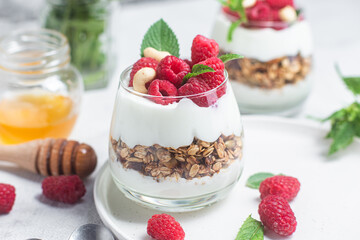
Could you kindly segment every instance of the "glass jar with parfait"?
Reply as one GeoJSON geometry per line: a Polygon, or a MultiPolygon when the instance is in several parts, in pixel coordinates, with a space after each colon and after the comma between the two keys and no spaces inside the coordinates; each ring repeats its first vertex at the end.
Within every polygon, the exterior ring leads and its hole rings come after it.
{"type": "Polygon", "coordinates": [[[291,115],[296,113],[309,94],[311,86],[311,79],[309,75],[312,65],[312,38],[309,24],[305,19],[301,10],[295,6],[293,0],[231,0],[224,2],[213,27],[212,37],[219,43],[221,51],[241,54],[245,56],[245,58],[230,62],[226,66],[239,106],[243,113],[253,113],[287,115],[291,115]]]}
{"type": "Polygon", "coordinates": [[[150,27],[143,40],[141,51],[142,57],[133,65],[123,71],[117,93],[110,132],[109,163],[112,176],[116,185],[128,198],[147,206],[167,211],[188,211],[205,207],[227,196],[241,175],[243,167],[242,155],[243,149],[243,132],[239,110],[231,86],[228,81],[224,63],[240,56],[236,55],[226,55],[218,57],[219,51],[218,43],[199,34],[194,38],[191,50],[192,54],[191,60],[179,59],[179,48],[176,36],[162,19],[150,27]]]}
{"type": "Polygon", "coordinates": [[[52,30],[39,29],[37,30],[24,30],[15,32],[0,39],[0,143],[5,144],[16,144],[40,138],[55,137],[69,137],[78,115],[81,96],[83,89],[82,79],[79,73],[74,67],[70,65],[70,50],[66,37],[60,33],[52,30]]]}

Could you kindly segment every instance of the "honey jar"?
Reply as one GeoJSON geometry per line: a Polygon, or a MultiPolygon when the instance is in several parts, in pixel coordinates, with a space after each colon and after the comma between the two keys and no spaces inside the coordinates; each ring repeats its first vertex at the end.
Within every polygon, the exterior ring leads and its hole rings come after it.
{"type": "Polygon", "coordinates": [[[18,31],[6,36],[0,40],[0,143],[5,144],[14,144],[29,141],[34,139],[52,137],[56,138],[69,136],[78,116],[81,97],[83,86],[81,75],[70,63],[70,50],[68,42],[65,36],[53,30],[40,29],[36,30],[28,30],[18,31]]]}

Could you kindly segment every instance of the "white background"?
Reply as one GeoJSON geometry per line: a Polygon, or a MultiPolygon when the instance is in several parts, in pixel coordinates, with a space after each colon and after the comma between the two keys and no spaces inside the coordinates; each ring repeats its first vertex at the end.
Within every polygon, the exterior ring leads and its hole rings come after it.
{"type": "MultiPolygon", "coordinates": [[[[116,45],[112,48],[119,61],[115,62],[115,73],[112,81],[107,89],[87,92],[84,96],[81,113],[71,138],[88,143],[94,147],[97,152],[99,159],[97,171],[106,160],[109,127],[119,74],[126,67],[138,59],[142,37],[150,25],[162,16],[174,30],[180,42],[182,56],[186,57],[190,55],[190,48],[193,37],[197,34],[210,35],[212,24],[219,7],[216,0],[190,0],[186,1],[157,2],[147,1],[143,4],[135,4],[123,6],[113,25],[113,34],[116,45]]],[[[311,94],[298,118],[305,118],[309,115],[323,117],[328,115],[333,111],[350,103],[353,99],[335,73],[333,66],[335,62],[339,62],[344,73],[360,75],[360,0],[299,0],[298,4],[304,7],[307,18],[311,23],[315,42],[315,67],[313,73],[315,83],[311,94]]],[[[41,195],[41,185],[42,177],[31,174],[9,165],[0,165],[0,182],[12,183],[16,188],[17,196],[15,204],[11,213],[7,215],[0,215],[0,239],[9,240],[20,240],[32,237],[37,237],[46,240],[65,240],[77,226],[87,223],[101,223],[95,209],[92,195],[93,183],[96,173],[86,180],[87,193],[81,202],[75,205],[66,205],[49,201],[41,195]]],[[[23,20],[21,14],[14,17],[3,7],[8,0],[0,0],[0,35],[5,34],[11,29],[16,27],[35,26],[36,22],[23,20]],[[16,24],[10,26],[9,18],[16,24]]],[[[13,3],[21,4],[22,8],[28,8],[35,12],[28,17],[35,18],[43,8],[41,1],[9,0],[13,3]]],[[[11,11],[16,16],[16,8],[11,11]]]]}

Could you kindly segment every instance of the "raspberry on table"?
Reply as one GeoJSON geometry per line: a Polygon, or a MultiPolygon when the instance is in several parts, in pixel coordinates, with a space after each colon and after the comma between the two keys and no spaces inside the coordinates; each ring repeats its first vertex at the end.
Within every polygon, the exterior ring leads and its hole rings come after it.
{"type": "Polygon", "coordinates": [[[157,59],[156,61],[155,59],[148,57],[144,57],[140,59],[133,65],[130,75],[129,87],[133,87],[133,79],[135,74],[141,69],[146,67],[153,68],[155,71],[158,65],[157,59]]]}
{"type": "Polygon", "coordinates": [[[265,0],[270,6],[272,8],[279,9],[287,6],[291,6],[294,7],[294,1],[292,0],[265,0]]]}
{"type": "Polygon", "coordinates": [[[267,196],[270,195],[276,195],[284,198],[285,200],[290,201],[296,197],[300,189],[300,182],[296,178],[288,176],[283,176],[279,175],[281,176],[275,176],[267,178],[263,181],[261,183],[259,187],[259,190],[261,194],[260,198],[263,199],[267,196]]]}
{"type": "MultiPolygon", "coordinates": [[[[185,96],[203,93],[208,91],[212,89],[208,86],[208,84],[202,79],[198,79],[200,78],[193,77],[188,80],[183,86],[178,89],[178,92],[179,96],[185,96]]],[[[189,97],[194,103],[201,107],[207,107],[213,104],[217,101],[218,97],[217,98],[216,92],[210,92],[203,95],[204,96],[199,96],[189,97]]]]}
{"type": "Polygon", "coordinates": [[[278,234],[284,236],[288,236],[295,232],[297,224],[296,218],[288,202],[284,198],[277,196],[273,195],[269,195],[263,199],[260,204],[258,210],[259,215],[262,222],[264,226],[278,234]]]}
{"type": "Polygon", "coordinates": [[[0,214],[5,214],[10,212],[11,211],[15,201],[16,195],[14,186],[13,186],[9,184],[0,183],[0,214]]]}
{"type": "Polygon", "coordinates": [[[54,176],[46,177],[42,183],[43,195],[49,199],[65,203],[74,204],[84,196],[86,191],[85,187],[81,179],[76,175],[72,175],[70,176],[54,176]]]}
{"type": "Polygon", "coordinates": [[[167,214],[154,214],[148,221],[147,229],[147,233],[153,238],[156,240],[183,240],[185,237],[185,233],[181,226],[175,219],[175,218],[167,214]]]}
{"type": "Polygon", "coordinates": [[[163,105],[167,105],[172,103],[176,101],[176,99],[166,98],[160,98],[164,96],[166,97],[171,96],[177,96],[178,94],[178,89],[170,82],[166,80],[162,80],[156,79],[150,83],[148,90],[148,95],[159,96],[155,98],[151,98],[151,100],[155,101],[155,102],[163,105]]]}
{"type": "Polygon", "coordinates": [[[219,53],[219,47],[218,43],[214,40],[213,39],[209,39],[201,35],[197,35],[193,40],[192,46],[191,49],[191,59],[193,64],[195,64],[205,60],[212,57],[217,57],[219,53]]]}
{"type": "Polygon", "coordinates": [[[246,13],[249,20],[252,21],[267,21],[272,20],[272,12],[270,7],[268,3],[266,2],[262,2],[258,1],[253,7],[246,9],[246,13]]]}
{"type": "Polygon", "coordinates": [[[177,88],[181,86],[182,81],[185,75],[191,72],[190,66],[183,60],[174,56],[168,56],[164,58],[163,58],[158,65],[157,70],[157,78],[162,80],[166,80],[169,81],[174,84],[177,88]]]}

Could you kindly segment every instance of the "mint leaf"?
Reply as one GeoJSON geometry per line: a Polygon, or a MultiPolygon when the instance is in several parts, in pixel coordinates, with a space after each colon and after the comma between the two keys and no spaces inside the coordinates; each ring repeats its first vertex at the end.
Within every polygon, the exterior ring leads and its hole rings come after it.
{"type": "Polygon", "coordinates": [[[333,140],[333,144],[332,142],[329,152],[329,156],[340,150],[345,148],[351,144],[355,135],[355,132],[351,123],[347,122],[343,121],[345,122],[339,122],[335,124],[332,128],[331,133],[329,136],[334,139],[333,140]]]}
{"type": "Polygon", "coordinates": [[[360,93],[360,77],[343,77],[343,81],[345,82],[347,86],[355,95],[359,95],[360,93]]]}
{"type": "Polygon", "coordinates": [[[339,68],[338,63],[337,65],[336,63],[335,68],[338,74],[342,79],[345,83],[350,91],[352,91],[355,95],[359,95],[360,93],[360,77],[347,77],[343,76],[339,68]]]}
{"type": "Polygon", "coordinates": [[[182,84],[185,84],[189,78],[194,77],[204,73],[210,72],[214,72],[216,71],[212,68],[208,66],[200,64],[197,64],[192,67],[192,72],[185,75],[183,79],[182,84]]]}
{"type": "Polygon", "coordinates": [[[258,221],[250,216],[245,220],[238,233],[235,240],[263,240],[264,238],[264,228],[260,221],[258,221]]]}
{"type": "Polygon", "coordinates": [[[225,63],[232,60],[237,59],[244,58],[244,56],[237,54],[226,54],[219,57],[219,59],[224,63],[225,63]]]}
{"type": "Polygon", "coordinates": [[[353,122],[354,124],[355,135],[358,137],[360,137],[360,103],[357,103],[357,102],[352,105],[354,105],[356,109],[355,112],[356,110],[356,115],[357,115],[353,122]]]}
{"type": "Polygon", "coordinates": [[[148,30],[145,35],[141,45],[141,55],[143,58],[143,52],[145,48],[150,47],[155,48],[156,50],[169,52],[170,54],[174,56],[179,57],[179,46],[177,38],[173,31],[163,19],[160,19],[160,20],[153,24],[148,30]]]}
{"type": "Polygon", "coordinates": [[[257,189],[258,189],[262,181],[270,177],[275,176],[274,174],[265,172],[262,172],[254,174],[253,175],[249,177],[246,183],[246,186],[250,188],[257,189]]]}
{"type": "Polygon", "coordinates": [[[302,14],[303,10],[301,9],[296,9],[296,13],[297,17],[301,16],[299,15],[302,14]]]}
{"type": "Polygon", "coordinates": [[[343,119],[346,115],[346,109],[342,109],[340,110],[339,110],[333,113],[333,114],[326,118],[321,120],[323,122],[327,122],[325,121],[332,120],[343,119]]]}

